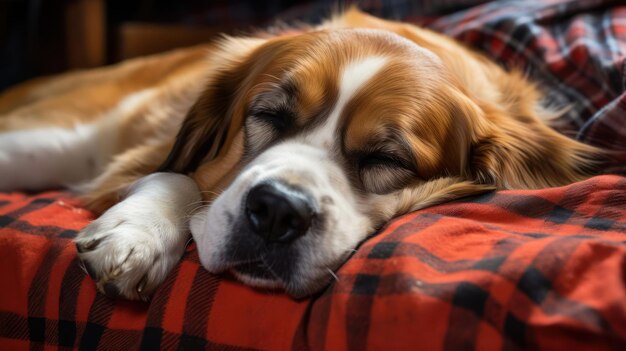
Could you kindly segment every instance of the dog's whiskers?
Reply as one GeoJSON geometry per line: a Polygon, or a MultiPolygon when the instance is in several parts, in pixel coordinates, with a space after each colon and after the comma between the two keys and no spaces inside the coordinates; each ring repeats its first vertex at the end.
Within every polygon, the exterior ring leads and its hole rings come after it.
{"type": "Polygon", "coordinates": [[[333,270],[327,267],[326,268],[326,269],[329,273],[335,280],[335,281],[339,282],[340,280],[338,276],[333,272],[333,270]]]}
{"type": "Polygon", "coordinates": [[[206,202],[203,204],[194,208],[190,211],[189,211],[183,216],[178,218],[178,219],[182,219],[187,221],[189,220],[199,211],[209,207],[212,205],[212,201],[210,202],[206,202]]]}
{"type": "Polygon", "coordinates": [[[185,247],[188,247],[191,242],[193,241],[193,237],[191,236],[190,236],[185,245],[185,247]]]}
{"type": "Polygon", "coordinates": [[[214,201],[206,201],[192,209],[190,212],[192,214],[200,210],[211,206],[213,202],[214,201]]]}
{"type": "Polygon", "coordinates": [[[85,264],[83,260],[79,260],[78,265],[79,263],[79,268],[84,271],[86,275],[90,275],[89,274],[86,268],[85,264]]]}
{"type": "Polygon", "coordinates": [[[190,206],[195,205],[201,203],[203,204],[207,202],[206,200],[199,200],[194,202],[193,202],[188,205],[190,206]]]}
{"type": "Polygon", "coordinates": [[[205,193],[213,195],[216,197],[217,197],[222,194],[220,193],[222,192],[218,192],[207,190],[201,190],[200,193],[203,194],[205,193]]]}

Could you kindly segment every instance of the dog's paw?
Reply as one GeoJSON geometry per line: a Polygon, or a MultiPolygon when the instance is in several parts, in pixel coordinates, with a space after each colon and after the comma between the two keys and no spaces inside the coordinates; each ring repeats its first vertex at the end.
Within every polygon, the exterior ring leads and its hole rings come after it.
{"type": "Polygon", "coordinates": [[[156,288],[164,279],[183,254],[187,235],[183,233],[176,223],[155,213],[147,213],[134,206],[122,202],[112,208],[81,231],[75,240],[78,255],[88,273],[94,280],[99,291],[111,297],[120,297],[136,300],[148,300],[156,288]]]}

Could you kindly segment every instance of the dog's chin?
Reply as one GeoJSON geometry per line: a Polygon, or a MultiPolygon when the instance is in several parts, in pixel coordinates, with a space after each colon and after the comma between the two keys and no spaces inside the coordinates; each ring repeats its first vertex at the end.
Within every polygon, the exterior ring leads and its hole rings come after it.
{"type": "Polygon", "coordinates": [[[281,280],[276,277],[261,261],[256,261],[258,262],[243,263],[230,268],[229,271],[240,281],[247,285],[258,288],[275,289],[284,289],[284,285],[281,280]]]}
{"type": "Polygon", "coordinates": [[[245,284],[254,288],[276,290],[276,292],[283,291],[295,299],[302,299],[312,295],[328,284],[328,282],[320,281],[315,284],[305,286],[297,284],[293,282],[286,282],[279,278],[272,272],[267,267],[261,260],[253,262],[238,264],[227,269],[237,280],[245,284]]]}

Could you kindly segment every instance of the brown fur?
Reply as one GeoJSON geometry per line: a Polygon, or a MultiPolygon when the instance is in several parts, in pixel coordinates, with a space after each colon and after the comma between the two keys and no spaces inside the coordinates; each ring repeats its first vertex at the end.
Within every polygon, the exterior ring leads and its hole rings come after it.
{"type": "MultiPolygon", "coordinates": [[[[209,200],[229,184],[239,169],[245,143],[242,129],[249,102],[264,85],[281,83],[279,78],[283,68],[297,61],[300,67],[292,83],[300,87],[296,105],[299,127],[304,128],[315,121],[322,108],[336,101],[338,68],[347,55],[361,50],[358,40],[343,38],[327,53],[325,62],[302,62],[302,48],[324,49],[324,43],[316,42],[316,34],[303,34],[296,38],[291,35],[266,39],[230,38],[210,47],[197,47],[130,61],[109,67],[29,82],[0,95],[0,131],[55,125],[68,127],[77,122],[94,122],[116,107],[124,96],[151,87],[155,93],[150,101],[121,117],[116,125],[120,138],[108,168],[87,188],[86,203],[92,210],[103,211],[117,202],[123,189],[137,178],[160,169],[192,174],[209,200]],[[188,114],[168,114],[163,111],[177,104],[187,108],[196,99],[188,114]],[[180,129],[177,139],[172,131],[180,129]]],[[[339,28],[376,28],[395,33],[432,52],[440,59],[441,67],[408,66],[402,63],[413,58],[399,53],[394,43],[382,44],[375,49],[399,63],[385,70],[347,109],[352,117],[343,124],[346,153],[359,152],[376,142],[385,143],[383,130],[390,122],[408,151],[406,157],[416,164],[419,178],[407,184],[400,208],[380,210],[400,213],[493,188],[537,188],[560,185],[583,179],[601,156],[599,150],[560,135],[544,124],[553,114],[538,107],[542,94],[518,72],[507,72],[482,56],[439,34],[412,25],[380,20],[353,9],[323,25],[320,29],[331,32],[339,28]],[[429,74],[430,69],[440,70],[440,75],[429,74]]]]}

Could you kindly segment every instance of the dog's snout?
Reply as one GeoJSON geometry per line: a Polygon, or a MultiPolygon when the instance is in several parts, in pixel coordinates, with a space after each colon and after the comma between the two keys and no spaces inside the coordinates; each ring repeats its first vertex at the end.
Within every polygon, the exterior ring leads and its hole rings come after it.
{"type": "Polygon", "coordinates": [[[280,185],[272,183],[265,183],[256,186],[251,189],[246,200],[246,215],[253,232],[262,237],[267,242],[277,242],[286,243],[291,241],[307,232],[310,226],[314,214],[310,197],[302,192],[280,185]]]}

